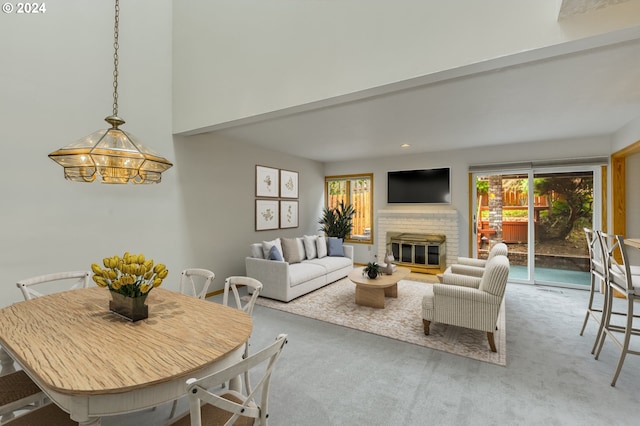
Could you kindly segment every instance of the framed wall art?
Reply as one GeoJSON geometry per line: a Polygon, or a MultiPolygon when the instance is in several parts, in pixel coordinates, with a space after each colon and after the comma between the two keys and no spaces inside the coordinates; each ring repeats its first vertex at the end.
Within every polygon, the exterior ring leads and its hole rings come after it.
{"type": "Polygon", "coordinates": [[[298,201],[288,201],[280,200],[280,228],[298,228],[298,201]]]}
{"type": "Polygon", "coordinates": [[[256,204],[255,227],[256,231],[278,229],[279,223],[279,201],[275,200],[265,200],[257,199],[256,204]]]}
{"type": "Polygon", "coordinates": [[[256,165],[256,197],[272,197],[277,198],[279,195],[279,171],[278,169],[256,165]]]}
{"type": "Polygon", "coordinates": [[[298,172],[285,170],[280,170],[280,198],[298,198],[298,172]]]}

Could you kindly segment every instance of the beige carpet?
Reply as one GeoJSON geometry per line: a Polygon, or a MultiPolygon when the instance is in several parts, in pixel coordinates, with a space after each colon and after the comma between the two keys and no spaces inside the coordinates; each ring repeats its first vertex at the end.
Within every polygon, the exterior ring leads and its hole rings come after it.
{"type": "Polygon", "coordinates": [[[506,338],[504,302],[502,306],[495,338],[497,353],[490,352],[485,332],[440,324],[432,324],[429,336],[424,335],[421,314],[421,302],[425,287],[431,283],[403,280],[398,283],[398,298],[385,298],[385,309],[377,309],[355,305],[355,285],[346,278],[287,303],[259,297],[256,302],[259,305],[375,334],[478,360],[506,366],[506,338]]]}

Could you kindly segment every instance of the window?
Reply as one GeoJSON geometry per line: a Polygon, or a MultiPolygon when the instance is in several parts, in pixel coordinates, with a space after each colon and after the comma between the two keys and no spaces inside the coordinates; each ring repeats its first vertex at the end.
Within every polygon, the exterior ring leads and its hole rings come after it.
{"type": "Polygon", "coordinates": [[[325,203],[328,208],[335,208],[342,200],[346,205],[351,204],[355,211],[353,218],[353,226],[351,235],[347,237],[347,241],[353,242],[373,244],[373,174],[362,174],[360,175],[352,175],[330,176],[325,177],[325,203]]]}

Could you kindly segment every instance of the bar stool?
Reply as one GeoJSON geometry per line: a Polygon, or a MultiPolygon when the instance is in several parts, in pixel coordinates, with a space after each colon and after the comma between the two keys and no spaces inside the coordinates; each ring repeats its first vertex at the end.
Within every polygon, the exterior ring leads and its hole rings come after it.
{"type": "MultiPolygon", "coordinates": [[[[590,265],[590,291],[588,304],[580,334],[582,337],[588,321],[590,317],[594,319],[598,325],[600,330],[600,325],[602,322],[602,315],[604,304],[604,300],[602,300],[602,307],[594,307],[594,301],[598,292],[605,293],[606,280],[605,255],[596,231],[590,229],[585,227],[584,230],[588,246],[590,265]]],[[[598,342],[598,338],[596,338],[591,353],[594,353],[598,342]]]]}
{"type": "Polygon", "coordinates": [[[602,245],[605,250],[607,274],[604,313],[598,338],[599,342],[595,357],[597,360],[607,337],[620,348],[620,355],[612,381],[610,386],[615,386],[627,354],[640,355],[640,351],[630,350],[629,345],[632,335],[640,335],[640,329],[633,328],[633,320],[640,317],[634,314],[634,304],[636,300],[640,300],[640,276],[632,275],[623,236],[603,233],[598,233],[602,245]],[[622,313],[626,318],[625,325],[616,325],[611,323],[612,315],[618,313],[613,311],[614,292],[626,301],[626,312],[622,313]],[[618,262],[615,255],[617,253],[621,254],[622,263],[618,262]],[[623,337],[621,341],[619,338],[621,333],[623,337]]]}

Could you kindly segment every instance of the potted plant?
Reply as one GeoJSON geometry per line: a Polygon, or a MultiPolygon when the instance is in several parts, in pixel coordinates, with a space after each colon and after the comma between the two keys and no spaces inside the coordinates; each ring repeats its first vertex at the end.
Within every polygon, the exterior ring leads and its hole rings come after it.
{"type": "Polygon", "coordinates": [[[379,265],[375,262],[369,262],[363,269],[363,275],[367,275],[370,279],[374,279],[378,277],[382,273],[380,265],[379,265]]]}
{"type": "Polygon", "coordinates": [[[353,215],[355,214],[355,210],[351,204],[345,205],[344,201],[340,201],[337,207],[333,208],[324,207],[323,214],[318,223],[323,226],[319,229],[322,231],[329,237],[336,237],[345,240],[351,233],[353,225],[353,215]]]}

